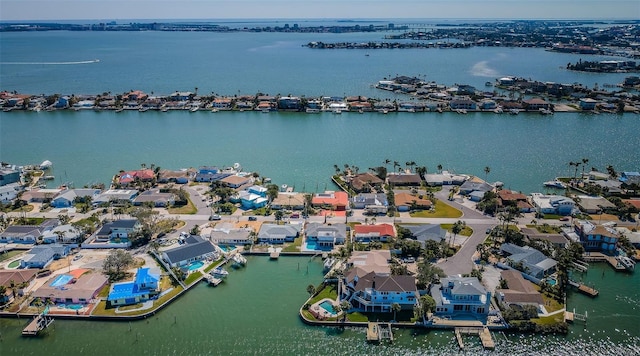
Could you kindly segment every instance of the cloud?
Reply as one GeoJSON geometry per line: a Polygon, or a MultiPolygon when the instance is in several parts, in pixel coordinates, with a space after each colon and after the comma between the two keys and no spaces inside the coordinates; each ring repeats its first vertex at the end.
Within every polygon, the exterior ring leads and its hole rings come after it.
{"type": "Polygon", "coordinates": [[[490,77],[495,78],[500,76],[496,70],[492,68],[489,67],[488,62],[489,61],[481,61],[473,65],[469,71],[470,74],[474,76],[485,77],[490,77]]]}

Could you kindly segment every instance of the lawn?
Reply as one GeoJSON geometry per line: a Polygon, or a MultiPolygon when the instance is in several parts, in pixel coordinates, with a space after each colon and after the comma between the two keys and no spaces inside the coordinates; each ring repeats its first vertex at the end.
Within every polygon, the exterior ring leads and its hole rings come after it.
{"type": "Polygon", "coordinates": [[[313,304],[323,299],[328,298],[334,300],[338,297],[337,293],[336,286],[332,284],[328,285],[326,285],[321,291],[308,302],[309,304],[313,304]]]}
{"type": "Polygon", "coordinates": [[[347,314],[347,317],[348,321],[355,322],[367,322],[369,321],[368,316],[359,312],[354,312],[352,313],[347,314]]]}
{"type": "MultiPolygon", "coordinates": [[[[465,225],[463,229],[458,235],[469,237],[470,236],[473,234],[473,229],[472,229],[468,226],[465,225]]],[[[441,224],[441,227],[451,233],[452,233],[452,230],[453,224],[441,224]]]]}
{"type": "Polygon", "coordinates": [[[213,262],[203,270],[205,271],[203,272],[207,273],[209,272],[219,265],[223,258],[224,257],[220,257],[218,260],[213,262]]]}
{"type": "Polygon", "coordinates": [[[195,214],[197,213],[197,209],[192,202],[190,198],[187,199],[188,203],[186,205],[179,207],[172,207],[167,210],[171,214],[195,214]]]}
{"type": "Polygon", "coordinates": [[[22,253],[23,253],[23,251],[17,250],[13,250],[11,251],[10,251],[0,254],[0,262],[7,260],[22,253]]]}
{"type": "Polygon", "coordinates": [[[282,252],[300,252],[300,248],[302,243],[302,237],[298,237],[296,238],[295,238],[294,242],[283,248],[282,252]]]}
{"type": "Polygon", "coordinates": [[[411,217],[434,218],[458,218],[462,216],[462,212],[459,210],[437,199],[434,209],[430,210],[420,211],[410,213],[411,217]]]}
{"type": "Polygon", "coordinates": [[[189,285],[195,282],[198,278],[202,277],[202,272],[198,271],[193,271],[195,272],[190,273],[188,277],[185,279],[184,284],[188,286],[189,285]]]}

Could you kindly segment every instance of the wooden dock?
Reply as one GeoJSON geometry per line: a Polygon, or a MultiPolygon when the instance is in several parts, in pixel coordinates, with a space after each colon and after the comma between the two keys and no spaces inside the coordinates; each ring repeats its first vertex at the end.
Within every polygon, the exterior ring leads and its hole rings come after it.
{"type": "Polygon", "coordinates": [[[619,271],[626,271],[626,269],[615,257],[606,255],[602,253],[596,252],[591,252],[587,255],[583,255],[583,259],[588,262],[607,262],[614,270],[619,271]]]}
{"type": "Polygon", "coordinates": [[[456,327],[454,331],[455,333],[458,344],[461,350],[464,349],[464,344],[463,340],[462,335],[478,335],[482,344],[483,348],[487,350],[495,350],[495,343],[488,328],[486,327],[456,327]]]}
{"type": "Polygon", "coordinates": [[[269,247],[268,250],[270,258],[274,260],[279,258],[280,254],[280,253],[282,250],[282,248],[279,248],[269,247]]]}
{"type": "Polygon", "coordinates": [[[41,332],[47,328],[53,323],[54,319],[46,315],[48,310],[46,308],[44,313],[39,314],[24,328],[22,332],[22,336],[37,336],[41,332]]]}
{"type": "Polygon", "coordinates": [[[214,286],[214,287],[219,285],[224,280],[217,278],[213,277],[212,275],[206,274],[203,276],[209,285],[214,286]]]}
{"type": "Polygon", "coordinates": [[[388,340],[389,342],[393,342],[393,334],[391,329],[391,325],[388,323],[381,323],[369,322],[367,328],[367,342],[373,342],[377,343],[383,340],[388,340]]]}

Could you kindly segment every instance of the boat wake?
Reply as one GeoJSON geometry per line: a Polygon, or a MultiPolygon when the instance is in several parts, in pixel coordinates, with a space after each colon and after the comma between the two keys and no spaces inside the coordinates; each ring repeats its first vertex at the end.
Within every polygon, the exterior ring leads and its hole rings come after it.
{"type": "Polygon", "coordinates": [[[495,78],[499,76],[498,72],[494,69],[489,67],[488,62],[489,61],[481,61],[471,66],[473,67],[469,70],[470,74],[474,76],[487,77],[495,78]]]}
{"type": "Polygon", "coordinates": [[[80,61],[58,62],[0,62],[0,65],[70,65],[87,64],[91,64],[100,62],[99,58],[93,60],[80,61]]]}

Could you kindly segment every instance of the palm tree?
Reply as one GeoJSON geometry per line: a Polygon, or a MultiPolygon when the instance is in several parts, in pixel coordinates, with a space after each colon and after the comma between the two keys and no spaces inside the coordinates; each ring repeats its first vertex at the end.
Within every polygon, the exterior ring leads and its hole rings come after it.
{"type": "Polygon", "coordinates": [[[442,164],[438,164],[437,169],[440,173],[442,172],[443,168],[442,164]]]}
{"type": "MultiPolygon", "coordinates": [[[[452,242],[455,242],[455,239],[457,235],[458,234],[463,230],[466,225],[466,223],[460,220],[458,220],[453,224],[451,232],[453,233],[453,240],[452,242]]],[[[451,243],[450,243],[450,245],[454,245],[451,243]]]]}
{"type": "Polygon", "coordinates": [[[486,166],[484,169],[485,176],[485,180],[487,180],[488,176],[488,174],[489,174],[491,170],[489,166],[486,166]]]}
{"type": "Polygon", "coordinates": [[[402,308],[401,307],[398,303],[393,303],[391,307],[391,309],[394,313],[394,320],[398,321],[397,320],[397,312],[401,311],[402,308]]]}
{"type": "Polygon", "coordinates": [[[582,166],[583,164],[582,171],[582,177],[584,178],[585,169],[586,165],[589,161],[589,159],[587,158],[582,158],[582,166]]]}
{"type": "Polygon", "coordinates": [[[387,167],[391,162],[389,159],[385,159],[384,163],[385,167],[386,169],[387,167]]]}
{"type": "Polygon", "coordinates": [[[316,289],[314,285],[313,284],[309,284],[306,288],[307,293],[309,293],[310,297],[314,295],[316,291],[316,289]]]}
{"type": "Polygon", "coordinates": [[[393,163],[394,169],[394,171],[396,171],[396,167],[400,167],[400,163],[399,165],[398,161],[394,161],[393,163]]]}

